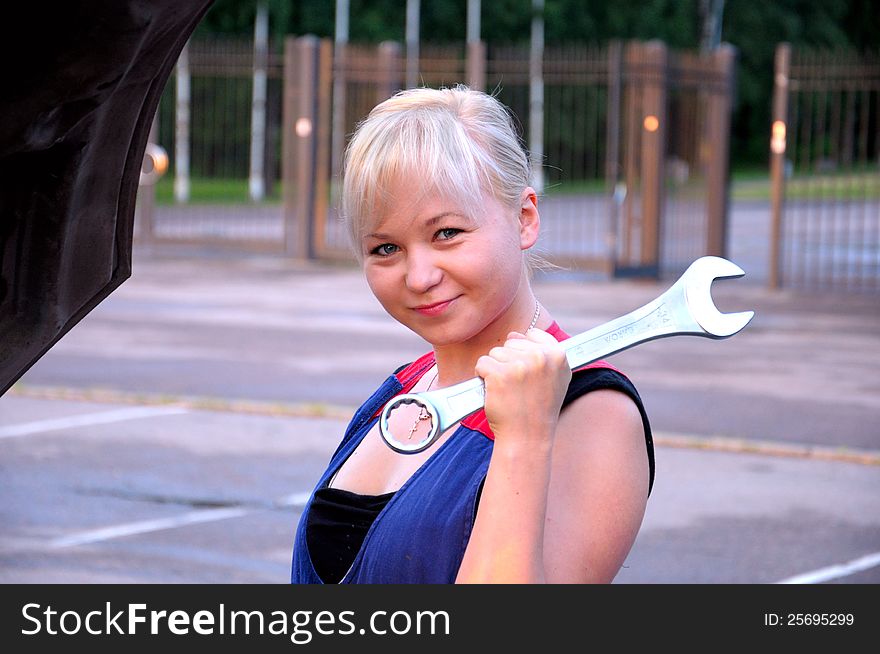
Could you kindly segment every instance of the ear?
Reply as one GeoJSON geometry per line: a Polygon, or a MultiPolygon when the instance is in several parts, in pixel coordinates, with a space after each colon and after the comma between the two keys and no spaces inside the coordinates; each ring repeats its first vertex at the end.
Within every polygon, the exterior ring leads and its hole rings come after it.
{"type": "Polygon", "coordinates": [[[520,225],[520,241],[521,249],[524,250],[531,248],[537,241],[540,229],[540,218],[537,206],[537,196],[535,190],[531,187],[526,187],[521,194],[519,219],[520,225]]]}

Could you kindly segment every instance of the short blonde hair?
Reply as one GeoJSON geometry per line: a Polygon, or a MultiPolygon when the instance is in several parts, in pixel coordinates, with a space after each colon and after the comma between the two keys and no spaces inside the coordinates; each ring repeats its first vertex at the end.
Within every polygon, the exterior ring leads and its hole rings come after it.
{"type": "Polygon", "coordinates": [[[522,191],[529,185],[530,173],[529,160],[508,109],[494,97],[461,85],[450,88],[433,89],[421,88],[402,91],[376,106],[356,130],[346,149],[342,197],[342,213],[358,259],[363,257],[361,241],[371,224],[392,200],[389,189],[403,179],[415,198],[432,191],[451,195],[464,204],[463,209],[477,210],[482,196],[488,193],[504,207],[517,211],[522,191]]]}

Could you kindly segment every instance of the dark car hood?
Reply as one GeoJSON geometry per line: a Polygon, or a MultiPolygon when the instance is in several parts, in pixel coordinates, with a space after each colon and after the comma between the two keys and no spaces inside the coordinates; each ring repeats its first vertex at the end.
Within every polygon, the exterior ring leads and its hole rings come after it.
{"type": "Polygon", "coordinates": [[[4,392],[62,336],[130,276],[134,210],[142,160],[151,125],[161,95],[179,53],[213,0],[72,0],[62,3],[23,3],[0,21],[0,54],[3,70],[0,98],[0,395],[4,392]]]}

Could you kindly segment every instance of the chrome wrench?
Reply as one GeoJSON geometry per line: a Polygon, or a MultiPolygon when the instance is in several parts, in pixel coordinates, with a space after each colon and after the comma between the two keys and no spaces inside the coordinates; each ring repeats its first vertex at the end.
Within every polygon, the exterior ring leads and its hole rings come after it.
{"type": "MultiPolygon", "coordinates": [[[[711,297],[711,284],[716,279],[743,277],[745,273],[739,266],[721,257],[707,256],[695,260],[668,290],[651,302],[623,316],[561,342],[572,370],[647,341],[678,335],[692,335],[718,339],[730,337],[744,328],[754,316],[753,311],[725,314],[718,311],[711,297]]],[[[476,377],[455,385],[434,391],[402,394],[389,401],[381,413],[379,426],[382,437],[394,451],[411,454],[423,451],[435,442],[446,429],[484,406],[485,388],[482,378],[476,377]],[[427,434],[416,440],[394,438],[389,425],[389,417],[395,409],[408,404],[417,404],[431,422],[427,434]]]]}

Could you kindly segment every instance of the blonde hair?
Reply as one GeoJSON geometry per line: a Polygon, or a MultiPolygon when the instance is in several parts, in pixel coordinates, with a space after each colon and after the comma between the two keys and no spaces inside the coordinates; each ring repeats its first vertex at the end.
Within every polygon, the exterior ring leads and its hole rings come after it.
{"type": "Polygon", "coordinates": [[[421,88],[402,91],[376,106],[356,130],[346,149],[342,197],[342,213],[358,259],[363,257],[361,241],[371,222],[381,215],[391,200],[390,189],[403,180],[414,199],[431,192],[452,196],[475,215],[484,194],[492,195],[503,207],[517,213],[522,192],[529,184],[530,172],[529,161],[508,109],[494,97],[461,85],[450,88],[433,89],[421,88]]]}

